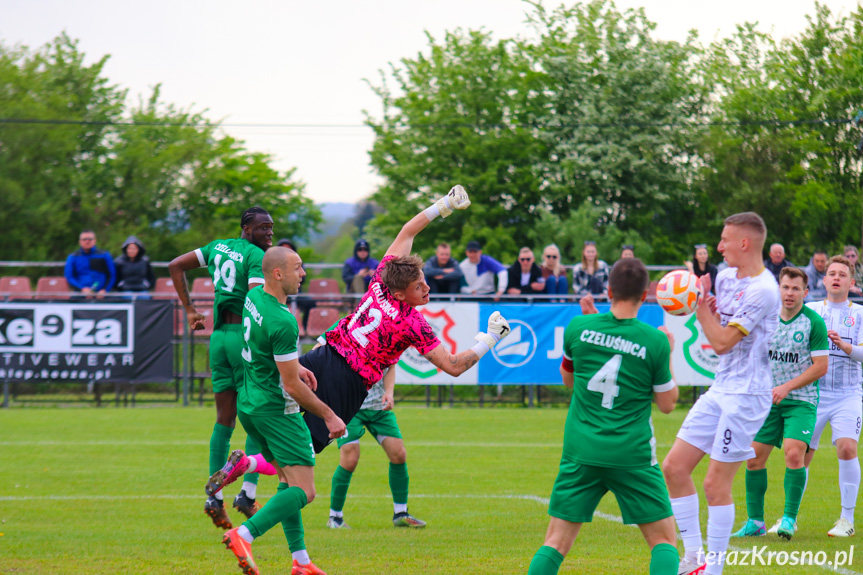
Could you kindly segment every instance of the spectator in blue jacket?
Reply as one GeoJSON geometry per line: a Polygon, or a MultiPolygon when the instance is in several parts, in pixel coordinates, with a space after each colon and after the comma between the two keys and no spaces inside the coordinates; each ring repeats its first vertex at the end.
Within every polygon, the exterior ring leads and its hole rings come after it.
{"type": "Polygon", "coordinates": [[[346,289],[348,293],[366,293],[370,282],[380,262],[374,258],[370,257],[370,252],[369,243],[363,239],[359,239],[354,246],[354,255],[345,261],[342,271],[342,278],[346,285],[346,289]]]}
{"type": "Polygon", "coordinates": [[[96,236],[93,230],[85,229],[79,234],[79,241],[80,249],[68,256],[66,261],[64,276],[71,287],[79,291],[86,297],[102,297],[113,288],[116,276],[115,266],[112,258],[109,253],[96,247],[96,236]]]}

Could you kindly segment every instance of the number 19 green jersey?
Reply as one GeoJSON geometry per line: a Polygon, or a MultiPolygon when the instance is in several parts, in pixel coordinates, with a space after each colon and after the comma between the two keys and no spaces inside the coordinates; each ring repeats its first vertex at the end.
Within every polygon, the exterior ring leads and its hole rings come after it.
{"type": "Polygon", "coordinates": [[[231,311],[238,315],[242,314],[244,302],[250,282],[263,284],[262,262],[265,251],[243,238],[229,239],[215,240],[203,247],[195,250],[200,266],[207,267],[212,278],[215,292],[214,315],[214,329],[218,329],[222,323],[222,310],[231,311]]]}
{"type": "Polygon", "coordinates": [[[665,334],[638,319],[618,319],[608,313],[573,317],[564,334],[564,356],[574,363],[574,382],[572,399],[566,422],[563,457],[581,464],[618,468],[636,468],[656,465],[656,446],[651,418],[652,393],[672,390],[674,386],[669,367],[670,347],[665,334]]]}

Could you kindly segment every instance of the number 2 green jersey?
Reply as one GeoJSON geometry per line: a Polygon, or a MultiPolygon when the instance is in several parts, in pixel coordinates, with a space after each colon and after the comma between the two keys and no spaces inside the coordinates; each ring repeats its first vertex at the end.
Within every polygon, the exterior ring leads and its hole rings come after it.
{"type": "Polygon", "coordinates": [[[239,238],[215,240],[203,247],[195,250],[200,266],[207,267],[213,282],[215,293],[214,316],[214,329],[221,327],[223,311],[227,310],[241,316],[249,283],[264,283],[261,265],[264,254],[263,250],[247,240],[239,238]]]}
{"type": "Polygon", "coordinates": [[[609,313],[573,317],[564,333],[564,355],[574,363],[574,382],[572,399],[566,422],[563,457],[581,464],[617,468],[639,468],[656,465],[656,446],[651,418],[652,393],[672,390],[674,386],[669,367],[670,347],[665,334],[638,319],[618,319],[609,313]]]}
{"type": "Polygon", "coordinates": [[[241,355],[244,361],[244,384],[238,394],[238,410],[251,415],[273,415],[297,413],[300,407],[284,388],[276,362],[285,362],[298,359],[298,324],[290,310],[273,296],[265,292],[263,287],[256,287],[248,292],[242,313],[244,345],[241,355]]]}
{"type": "MultiPolygon", "coordinates": [[[[819,314],[804,305],[801,311],[787,323],[780,318],[779,325],[770,342],[769,355],[774,387],[784,384],[803,373],[813,363],[812,357],[827,356],[829,344],[825,322],[819,314]]],[[[790,392],[787,398],[807,402],[817,406],[819,399],[818,381],[790,392]]]]}

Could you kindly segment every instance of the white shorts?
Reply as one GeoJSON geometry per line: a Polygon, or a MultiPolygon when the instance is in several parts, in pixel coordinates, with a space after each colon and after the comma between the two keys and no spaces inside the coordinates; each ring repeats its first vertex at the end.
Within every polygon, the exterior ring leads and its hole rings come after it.
{"type": "Polygon", "coordinates": [[[848,438],[858,441],[863,420],[863,397],[858,395],[838,396],[831,396],[820,395],[816,416],[816,422],[809,445],[811,449],[818,449],[820,438],[827,423],[830,423],[832,430],[832,442],[834,446],[839,438],[848,438]]]}
{"type": "Polygon", "coordinates": [[[728,394],[717,392],[712,388],[699,398],[690,410],[679,431],[677,437],[709,455],[714,460],[724,462],[740,462],[753,458],[756,454],[751,444],[769,414],[772,403],[772,395],[728,394]]]}

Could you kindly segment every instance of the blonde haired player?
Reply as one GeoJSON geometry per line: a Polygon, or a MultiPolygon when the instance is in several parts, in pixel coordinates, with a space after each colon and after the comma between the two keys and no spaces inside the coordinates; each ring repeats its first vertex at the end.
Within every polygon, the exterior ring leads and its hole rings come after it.
{"type": "Polygon", "coordinates": [[[808,307],[820,315],[826,323],[830,342],[827,374],[819,381],[820,396],[815,425],[809,445],[810,449],[805,458],[807,471],[819,444],[820,438],[828,420],[832,429],[832,442],[836,447],[839,466],[839,483],[841,502],[841,514],[835,525],[827,534],[833,537],[847,537],[854,534],[854,515],[861,477],[861,471],[857,451],[863,413],[863,391],[861,387],[861,364],[863,356],[863,307],[848,300],[849,291],[854,284],[851,265],[845,257],[835,256],[829,260],[823,283],[828,295],[825,300],[807,303],[808,307]]]}
{"type": "Polygon", "coordinates": [[[715,297],[709,295],[697,308],[696,315],[708,340],[720,359],[714,383],[690,410],[663,465],[663,469],[675,517],[686,552],[679,568],[679,574],[703,573],[721,575],[734,520],[733,480],[741,464],[755,455],[751,443],[770,412],[773,383],[768,353],[769,342],[778,325],[780,302],[777,280],[764,266],[761,257],[766,235],[766,226],[761,217],[751,211],[727,217],[718,247],[730,266],[717,275],[715,297]],[[709,515],[707,538],[708,556],[704,559],[699,518],[699,501],[691,473],[706,454],[710,457],[704,485],[709,515]]]}

